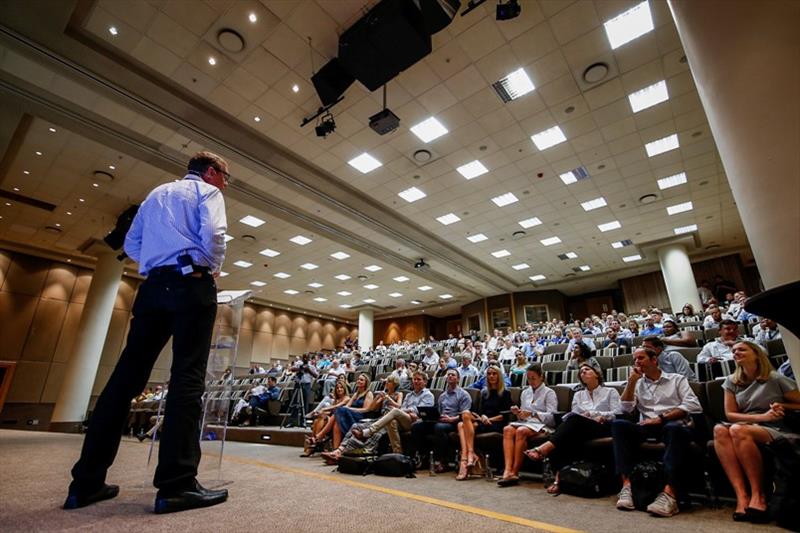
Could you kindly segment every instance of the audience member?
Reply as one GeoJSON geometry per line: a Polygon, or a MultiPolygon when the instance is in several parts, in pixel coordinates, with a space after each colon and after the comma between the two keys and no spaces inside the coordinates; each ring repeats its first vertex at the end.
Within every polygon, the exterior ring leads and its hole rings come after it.
{"type": "Polygon", "coordinates": [[[327,395],[307,416],[313,420],[311,429],[313,433],[306,440],[306,446],[304,452],[304,456],[310,456],[317,444],[329,439],[335,423],[335,419],[332,415],[337,408],[347,405],[350,399],[347,393],[346,383],[340,378],[336,383],[331,394],[327,395]]]}
{"type": "Polygon", "coordinates": [[[583,364],[587,364],[595,369],[599,372],[602,372],[601,366],[597,360],[592,354],[591,350],[584,342],[574,344],[573,350],[566,366],[566,371],[577,370],[583,364]]]}
{"type": "Polygon", "coordinates": [[[761,318],[760,322],[752,329],[754,340],[755,342],[766,348],[768,342],[773,340],[782,339],[781,333],[776,322],[767,318],[761,318]]]}
{"type": "Polygon", "coordinates": [[[374,399],[373,392],[369,390],[370,379],[366,373],[361,373],[356,380],[356,389],[345,406],[337,407],[334,412],[335,422],[333,430],[333,444],[335,449],[339,446],[343,437],[350,429],[353,424],[360,421],[364,417],[364,413],[371,412],[377,405],[374,399]]]}
{"type": "Polygon", "coordinates": [[[645,325],[640,334],[641,336],[662,335],[663,333],[663,328],[656,324],[656,315],[650,313],[645,319],[645,325]]]}
{"type": "Polygon", "coordinates": [[[705,344],[702,349],[697,358],[697,363],[712,363],[717,361],[734,359],[731,348],[739,340],[738,327],[738,323],[732,320],[726,319],[722,321],[719,332],[720,336],[716,339],[705,344]]]}
{"type": "Polygon", "coordinates": [[[697,347],[697,342],[688,331],[683,331],[679,330],[676,324],[673,320],[665,320],[663,324],[663,335],[661,338],[668,351],[672,347],[697,347]]]}
{"type": "Polygon", "coordinates": [[[654,351],[658,357],[658,365],[661,370],[666,373],[674,373],[682,375],[688,380],[693,382],[697,381],[697,377],[687,360],[680,352],[666,349],[663,340],[655,336],[644,337],[642,346],[654,351]]]}
{"type": "Polygon", "coordinates": [[[425,354],[421,361],[422,369],[427,371],[431,371],[436,370],[439,361],[439,357],[434,350],[430,347],[426,347],[424,352],[425,354]]]}
{"type": "Polygon", "coordinates": [[[462,357],[461,365],[458,368],[460,378],[470,377],[477,379],[480,374],[478,370],[471,363],[471,359],[469,355],[465,354],[462,357]]]}
{"type": "Polygon", "coordinates": [[[572,336],[565,351],[565,356],[570,357],[574,352],[575,345],[582,343],[586,345],[591,352],[595,352],[596,347],[592,339],[586,338],[585,340],[583,337],[583,332],[578,328],[572,328],[571,330],[572,336]]]}
{"type": "Polygon", "coordinates": [[[719,328],[723,319],[721,309],[716,305],[710,305],[707,309],[707,315],[703,321],[703,327],[706,329],[719,328]]]}

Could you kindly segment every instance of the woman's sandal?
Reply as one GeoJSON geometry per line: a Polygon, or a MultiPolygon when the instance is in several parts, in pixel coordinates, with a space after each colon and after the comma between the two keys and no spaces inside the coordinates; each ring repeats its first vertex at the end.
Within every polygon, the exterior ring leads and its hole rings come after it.
{"type": "Polygon", "coordinates": [[[471,468],[475,466],[479,461],[480,458],[475,453],[471,453],[467,461],[467,467],[471,468]]]}
{"type": "Polygon", "coordinates": [[[469,469],[468,464],[466,460],[462,459],[459,465],[459,470],[457,475],[455,479],[460,481],[465,480],[469,477],[469,469]]]}
{"type": "Polygon", "coordinates": [[[539,447],[535,447],[524,452],[525,456],[534,461],[541,461],[546,457],[541,451],[539,447]]]}
{"type": "Polygon", "coordinates": [[[546,490],[547,494],[548,494],[554,497],[560,495],[560,490],[558,482],[553,482],[546,490]]]}

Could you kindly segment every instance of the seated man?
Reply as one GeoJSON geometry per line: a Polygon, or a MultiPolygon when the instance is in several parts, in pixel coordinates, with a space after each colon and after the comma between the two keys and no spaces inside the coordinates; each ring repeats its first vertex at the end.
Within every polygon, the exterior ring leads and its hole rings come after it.
{"type": "Polygon", "coordinates": [[[740,340],[738,333],[738,323],[732,320],[726,319],[723,320],[719,331],[720,337],[704,345],[697,358],[697,363],[712,363],[718,361],[734,359],[731,349],[733,345],[740,340]]]}
{"type": "Polygon", "coordinates": [[[421,361],[422,369],[428,371],[435,370],[438,366],[439,357],[434,350],[430,347],[426,347],[424,352],[424,356],[421,361]]]}
{"type": "Polygon", "coordinates": [[[665,443],[666,447],[663,458],[665,474],[667,482],[662,492],[647,508],[648,512],[660,516],[668,517],[678,513],[677,497],[681,486],[681,472],[687,468],[686,461],[693,436],[690,421],[690,414],[702,412],[699,401],[689,385],[688,380],[682,375],[663,372],[659,367],[657,353],[647,348],[639,348],[633,353],[634,369],[629,378],[621,398],[621,411],[631,413],[635,407],[639,413],[639,423],[624,419],[616,419],[612,423],[613,448],[617,473],[621,475],[623,484],[616,506],[619,510],[634,510],[634,505],[629,477],[637,463],[636,458],[640,443],[647,438],[655,438],[665,443]]]}
{"type": "Polygon", "coordinates": [[[240,400],[234,408],[233,419],[240,424],[251,425],[255,425],[257,412],[255,408],[266,409],[267,405],[270,400],[276,400],[280,397],[281,389],[276,386],[276,378],[273,376],[268,376],[267,381],[267,386],[259,385],[251,389],[243,400],[240,400]]]}
{"type": "Polygon", "coordinates": [[[655,336],[650,336],[643,339],[643,347],[653,350],[658,355],[658,365],[661,370],[666,373],[673,373],[682,375],[692,382],[697,381],[697,377],[686,359],[681,353],[666,348],[662,339],[655,336]]]}
{"type": "Polygon", "coordinates": [[[338,358],[334,358],[331,362],[330,366],[325,370],[321,372],[321,377],[319,378],[323,383],[323,392],[322,390],[323,397],[328,395],[335,385],[340,376],[346,375],[347,370],[340,362],[338,358]]]}
{"type": "Polygon", "coordinates": [[[456,369],[448,369],[446,375],[446,388],[439,397],[438,406],[440,417],[438,421],[417,421],[412,426],[411,449],[408,455],[413,456],[414,452],[419,451],[426,455],[428,451],[428,436],[433,432],[434,440],[434,451],[435,463],[434,468],[437,473],[446,471],[449,467],[447,463],[447,453],[449,445],[448,434],[457,431],[457,425],[461,418],[461,414],[471,408],[472,401],[470,396],[464,389],[459,386],[459,375],[456,369]]]}
{"type": "Polygon", "coordinates": [[[663,327],[663,335],[661,339],[668,350],[673,346],[678,347],[697,347],[697,342],[688,331],[680,331],[673,320],[664,320],[663,327]]]}
{"type": "Polygon", "coordinates": [[[476,378],[477,379],[480,374],[476,367],[471,364],[471,357],[465,353],[462,357],[462,364],[458,368],[459,375],[462,379],[467,376],[476,378]]]}
{"type": "Polygon", "coordinates": [[[710,305],[707,309],[707,315],[704,319],[703,324],[704,329],[719,328],[723,319],[721,309],[716,305],[710,305]]]}
{"type": "Polygon", "coordinates": [[[502,363],[512,363],[515,359],[516,353],[516,349],[513,345],[511,337],[504,342],[504,343],[498,357],[502,363]]]}
{"type": "Polygon", "coordinates": [[[395,376],[400,380],[400,389],[407,389],[409,385],[410,378],[408,370],[405,364],[405,360],[401,358],[398,358],[395,363],[396,368],[390,375],[395,376]]]}
{"type": "Polygon", "coordinates": [[[411,429],[413,423],[418,420],[418,407],[432,407],[434,403],[434,395],[426,388],[427,376],[424,372],[417,370],[412,377],[413,390],[405,395],[401,407],[392,409],[386,414],[365,428],[355,425],[350,429],[354,437],[363,442],[368,440],[383,428],[387,429],[393,453],[403,453],[399,430],[407,431],[411,429]]]}
{"type": "Polygon", "coordinates": [[[752,330],[755,342],[766,348],[768,342],[772,340],[777,340],[782,338],[781,333],[776,322],[767,318],[761,318],[760,322],[752,330]]]}
{"type": "Polygon", "coordinates": [[[621,336],[613,329],[609,328],[606,333],[606,337],[602,344],[602,348],[620,348],[625,347],[630,348],[630,342],[628,338],[621,336]]]}
{"type": "Polygon", "coordinates": [[[570,331],[572,332],[572,336],[565,351],[565,355],[568,359],[570,357],[574,350],[575,345],[582,342],[588,347],[590,351],[594,352],[596,349],[596,347],[593,340],[588,338],[583,338],[583,332],[578,328],[574,328],[570,331]]]}
{"type": "Polygon", "coordinates": [[[639,334],[642,336],[659,335],[663,335],[663,329],[655,324],[656,316],[650,313],[645,320],[645,324],[643,328],[639,334]]]}

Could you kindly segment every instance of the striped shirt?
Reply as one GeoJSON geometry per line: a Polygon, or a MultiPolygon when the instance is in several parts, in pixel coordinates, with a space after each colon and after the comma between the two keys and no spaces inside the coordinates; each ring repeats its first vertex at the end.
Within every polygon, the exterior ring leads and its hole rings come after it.
{"type": "Polygon", "coordinates": [[[124,249],[128,256],[138,263],[140,274],[145,275],[155,267],[179,264],[177,258],[185,253],[191,255],[194,265],[210,268],[213,273],[219,271],[224,260],[226,246],[224,238],[227,227],[225,208],[222,192],[216,187],[205,182],[195,175],[189,174],[181,180],[160,185],[148,194],[133,221],[125,240],[124,249]]]}

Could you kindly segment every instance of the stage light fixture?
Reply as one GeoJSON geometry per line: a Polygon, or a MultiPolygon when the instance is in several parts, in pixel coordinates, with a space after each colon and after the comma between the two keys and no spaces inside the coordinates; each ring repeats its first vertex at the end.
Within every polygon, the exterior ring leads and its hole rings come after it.
{"type": "Polygon", "coordinates": [[[329,112],[323,115],[322,115],[318,123],[315,128],[316,136],[324,138],[335,131],[336,126],[333,115],[329,112]]]}

